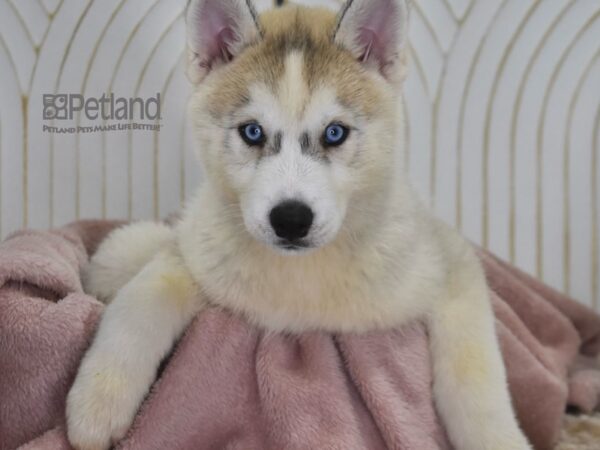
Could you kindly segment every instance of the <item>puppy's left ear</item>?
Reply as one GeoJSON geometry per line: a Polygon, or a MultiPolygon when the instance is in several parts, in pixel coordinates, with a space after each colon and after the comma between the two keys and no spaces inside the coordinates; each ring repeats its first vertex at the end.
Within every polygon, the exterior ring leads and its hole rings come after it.
{"type": "Polygon", "coordinates": [[[212,70],[218,66],[226,64],[232,60],[248,45],[256,41],[260,38],[261,33],[257,14],[251,0],[189,0],[186,13],[188,60],[188,77],[192,83],[199,83],[212,70]]]}
{"type": "Polygon", "coordinates": [[[380,71],[383,76],[389,79],[403,77],[407,39],[408,17],[409,13],[408,0],[348,0],[339,15],[334,37],[335,42],[349,50],[360,62],[369,67],[380,71]]]}

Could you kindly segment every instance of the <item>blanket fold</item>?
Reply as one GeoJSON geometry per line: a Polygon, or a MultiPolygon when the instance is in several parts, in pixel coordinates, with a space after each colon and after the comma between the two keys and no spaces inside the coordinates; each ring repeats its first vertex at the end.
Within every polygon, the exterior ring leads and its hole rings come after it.
{"type": "MultiPolygon", "coordinates": [[[[216,307],[207,309],[196,317],[166,362],[137,416],[132,429],[117,448],[126,449],[367,449],[451,449],[444,428],[436,412],[431,393],[432,375],[426,326],[418,322],[399,329],[361,334],[306,333],[296,336],[266,332],[216,307]]],[[[12,235],[0,245],[0,449],[70,449],[65,432],[65,399],[81,358],[92,338],[104,305],[82,292],[80,269],[105,236],[121,222],[86,221],[47,232],[23,231],[12,235]]],[[[537,449],[551,449],[558,437],[566,406],[590,413],[600,406],[600,369],[597,356],[600,351],[600,317],[586,307],[566,297],[484,251],[479,251],[488,279],[510,390],[521,426],[537,449]]]]}

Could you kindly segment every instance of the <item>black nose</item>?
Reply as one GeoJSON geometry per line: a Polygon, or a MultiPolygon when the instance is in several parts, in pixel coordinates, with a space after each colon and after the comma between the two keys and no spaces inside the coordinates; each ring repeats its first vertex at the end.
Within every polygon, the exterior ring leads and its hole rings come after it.
{"type": "Polygon", "coordinates": [[[270,213],[270,222],[275,232],[278,237],[292,241],[306,237],[312,225],[314,216],[313,212],[305,203],[293,200],[280,203],[270,213]]]}

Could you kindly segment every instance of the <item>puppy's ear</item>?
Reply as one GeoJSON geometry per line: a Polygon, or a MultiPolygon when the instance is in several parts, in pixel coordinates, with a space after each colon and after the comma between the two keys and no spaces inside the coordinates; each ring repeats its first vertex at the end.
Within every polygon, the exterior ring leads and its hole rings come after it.
{"type": "Polygon", "coordinates": [[[409,8],[406,0],[348,0],[339,15],[334,37],[335,42],[349,50],[362,63],[380,71],[384,77],[391,78],[399,72],[403,72],[407,34],[409,8]]]}
{"type": "Polygon", "coordinates": [[[256,11],[250,0],[189,0],[186,14],[188,59],[187,75],[192,83],[199,83],[213,69],[222,64],[226,64],[234,58],[248,45],[259,40],[261,33],[256,11]]]}

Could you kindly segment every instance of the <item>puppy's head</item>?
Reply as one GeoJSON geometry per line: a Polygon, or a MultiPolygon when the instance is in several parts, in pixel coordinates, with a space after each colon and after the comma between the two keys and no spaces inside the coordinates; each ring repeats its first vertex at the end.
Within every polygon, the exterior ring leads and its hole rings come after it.
{"type": "Polygon", "coordinates": [[[255,238],[283,253],[291,254],[324,246],[334,240],[342,228],[354,232],[379,218],[374,216],[382,213],[392,188],[400,136],[399,106],[400,85],[404,74],[405,34],[408,14],[405,0],[349,0],[338,14],[328,10],[290,5],[258,15],[249,0],[191,0],[187,13],[188,41],[188,75],[195,87],[190,110],[208,182],[223,199],[239,210],[247,231],[255,238]]]}

